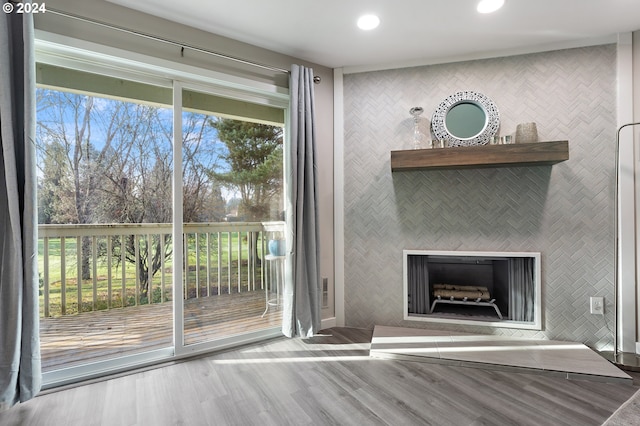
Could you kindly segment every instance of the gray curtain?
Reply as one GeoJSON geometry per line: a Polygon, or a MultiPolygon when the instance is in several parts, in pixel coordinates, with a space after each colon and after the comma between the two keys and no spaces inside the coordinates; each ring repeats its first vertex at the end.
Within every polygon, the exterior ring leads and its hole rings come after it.
{"type": "Polygon", "coordinates": [[[41,387],[38,304],[36,179],[35,146],[35,75],[33,19],[31,14],[1,13],[0,18],[0,256],[0,411],[34,397],[41,387]]]}
{"type": "Polygon", "coordinates": [[[509,258],[508,266],[509,270],[510,302],[509,308],[512,320],[530,322],[534,320],[534,258],[509,258]]]}
{"type": "Polygon", "coordinates": [[[285,281],[283,308],[283,319],[282,330],[284,335],[290,337],[298,336],[311,337],[320,329],[321,317],[320,298],[321,294],[319,264],[319,238],[317,204],[318,199],[316,153],[316,133],[315,129],[313,69],[293,65],[291,70],[290,91],[291,102],[290,107],[290,153],[288,160],[289,179],[287,215],[287,221],[289,228],[289,241],[292,246],[289,251],[288,262],[290,274],[285,281]]]}
{"type": "Polygon", "coordinates": [[[428,256],[415,256],[409,255],[407,259],[407,277],[409,298],[408,305],[409,313],[420,314],[427,314],[430,310],[429,278],[428,267],[428,256]]]}

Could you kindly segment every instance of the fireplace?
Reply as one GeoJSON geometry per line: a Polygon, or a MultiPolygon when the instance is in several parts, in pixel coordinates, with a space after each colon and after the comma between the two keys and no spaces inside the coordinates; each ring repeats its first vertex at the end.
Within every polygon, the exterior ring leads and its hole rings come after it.
{"type": "Polygon", "coordinates": [[[404,320],[420,321],[540,330],[542,326],[541,321],[541,304],[540,253],[528,252],[479,252],[412,250],[403,250],[404,296],[404,320]]]}

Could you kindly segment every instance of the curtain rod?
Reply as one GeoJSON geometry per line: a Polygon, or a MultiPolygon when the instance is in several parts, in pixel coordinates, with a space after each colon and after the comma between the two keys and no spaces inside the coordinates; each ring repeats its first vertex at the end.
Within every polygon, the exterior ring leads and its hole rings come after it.
{"type": "Polygon", "coordinates": [[[104,27],[109,29],[113,29],[141,37],[179,47],[181,48],[181,55],[185,48],[202,53],[233,61],[242,64],[256,67],[267,70],[289,74],[291,71],[280,68],[255,62],[209,50],[163,38],[157,36],[136,31],[123,27],[111,24],[93,19],[47,7],[47,13],[52,13],[61,16],[74,19],[104,27]]]}

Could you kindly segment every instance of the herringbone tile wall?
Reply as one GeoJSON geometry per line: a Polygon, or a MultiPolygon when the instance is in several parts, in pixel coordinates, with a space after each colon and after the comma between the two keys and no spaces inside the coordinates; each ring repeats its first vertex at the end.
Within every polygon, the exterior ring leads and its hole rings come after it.
{"type": "Polygon", "coordinates": [[[543,307],[544,330],[540,333],[497,328],[496,333],[572,340],[598,347],[611,344],[613,259],[613,219],[616,82],[616,46],[608,45],[476,61],[344,75],[345,125],[345,289],[346,321],[349,326],[372,327],[376,324],[399,326],[433,327],[437,325],[403,321],[402,254],[403,248],[483,251],[539,251],[542,255],[543,307]],[[514,133],[517,123],[536,121],[540,140],[569,140],[571,160],[551,166],[491,169],[399,172],[390,173],[390,150],[410,148],[413,123],[408,111],[413,105],[425,108],[422,129],[428,134],[431,115],[443,98],[459,90],[475,90],[490,97],[501,111],[500,135],[514,133]],[[589,315],[588,296],[605,296],[606,316],[589,315]]]}

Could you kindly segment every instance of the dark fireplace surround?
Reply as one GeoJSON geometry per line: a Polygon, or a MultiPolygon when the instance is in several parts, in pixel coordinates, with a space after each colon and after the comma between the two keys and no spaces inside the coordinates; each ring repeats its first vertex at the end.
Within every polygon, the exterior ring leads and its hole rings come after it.
{"type": "Polygon", "coordinates": [[[537,330],[542,329],[541,318],[541,289],[540,252],[505,252],[413,250],[403,250],[404,320],[537,330]]]}

